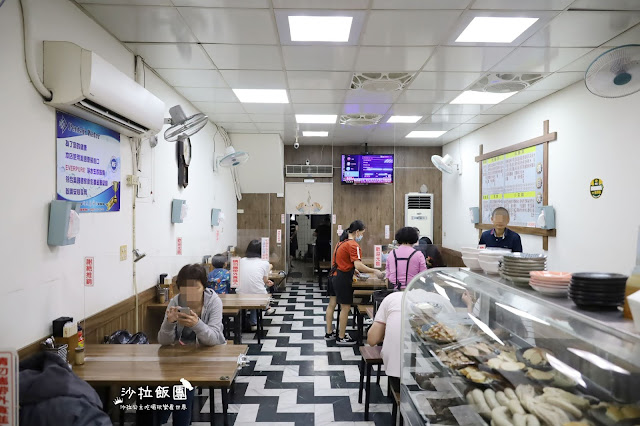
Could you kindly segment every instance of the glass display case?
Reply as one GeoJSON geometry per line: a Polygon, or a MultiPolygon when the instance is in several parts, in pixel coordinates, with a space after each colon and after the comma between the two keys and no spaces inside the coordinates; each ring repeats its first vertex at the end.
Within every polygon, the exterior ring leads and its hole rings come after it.
{"type": "Polygon", "coordinates": [[[403,302],[402,336],[403,344],[400,409],[408,425],[476,425],[489,424],[497,426],[566,425],[640,425],[640,336],[622,320],[620,311],[598,312],[578,311],[568,299],[545,297],[521,287],[514,287],[498,279],[457,268],[441,268],[426,271],[415,277],[405,291],[403,302]]]}

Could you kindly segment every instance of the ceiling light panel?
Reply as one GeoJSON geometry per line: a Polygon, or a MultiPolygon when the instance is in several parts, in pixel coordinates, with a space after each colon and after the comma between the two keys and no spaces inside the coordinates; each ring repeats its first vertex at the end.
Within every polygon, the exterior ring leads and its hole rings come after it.
{"type": "Polygon", "coordinates": [[[387,123],[415,123],[419,121],[422,117],[423,116],[405,116],[395,115],[390,117],[387,121],[387,123]]]}
{"type": "Polygon", "coordinates": [[[276,9],[275,16],[281,45],[307,45],[311,44],[330,45],[357,45],[366,12],[354,10],[302,10],[276,9]]]}
{"type": "Polygon", "coordinates": [[[304,137],[328,137],[328,131],[303,131],[302,133],[304,137]]]}
{"type": "Polygon", "coordinates": [[[482,105],[490,105],[499,103],[517,93],[518,92],[502,93],[496,93],[473,91],[465,91],[450,102],[452,104],[459,104],[482,105]]]}
{"type": "Polygon", "coordinates": [[[286,91],[282,89],[232,89],[235,94],[242,103],[281,103],[285,104],[289,102],[286,91]]]}
{"type": "Polygon", "coordinates": [[[405,137],[408,138],[437,138],[441,136],[447,132],[445,131],[412,131],[405,137]]]}
{"type": "Polygon", "coordinates": [[[515,17],[475,17],[458,37],[455,41],[459,43],[511,43],[539,19],[537,18],[515,17]]]}
{"type": "Polygon", "coordinates": [[[327,115],[305,114],[296,114],[296,119],[297,123],[323,124],[335,124],[337,120],[337,115],[327,115]]]}

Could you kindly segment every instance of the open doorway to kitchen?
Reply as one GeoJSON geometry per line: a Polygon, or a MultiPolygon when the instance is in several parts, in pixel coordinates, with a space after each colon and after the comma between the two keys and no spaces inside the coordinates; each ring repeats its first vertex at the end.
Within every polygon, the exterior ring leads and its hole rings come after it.
{"type": "Polygon", "coordinates": [[[302,279],[314,280],[314,271],[322,261],[330,261],[332,244],[331,227],[331,215],[290,215],[289,237],[291,262],[289,266],[290,276],[296,276],[302,279]]]}

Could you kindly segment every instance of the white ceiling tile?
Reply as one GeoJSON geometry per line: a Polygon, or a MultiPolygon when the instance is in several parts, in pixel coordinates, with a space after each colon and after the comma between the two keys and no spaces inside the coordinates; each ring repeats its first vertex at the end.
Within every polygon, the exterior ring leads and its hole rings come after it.
{"type": "Polygon", "coordinates": [[[222,127],[226,130],[230,132],[238,132],[242,131],[257,132],[258,130],[256,126],[252,123],[229,123],[219,122],[218,125],[222,127]]]}
{"type": "Polygon", "coordinates": [[[335,9],[364,9],[368,8],[369,0],[324,0],[320,1],[316,0],[273,0],[273,4],[274,8],[295,9],[314,9],[316,8],[328,10],[335,9]]]}
{"type": "Polygon", "coordinates": [[[172,0],[79,0],[78,3],[83,4],[92,4],[115,5],[132,5],[155,6],[173,6],[172,0]]]}
{"type": "Polygon", "coordinates": [[[328,90],[334,89],[341,90],[345,90],[349,87],[352,75],[352,73],[348,72],[311,71],[287,71],[287,76],[290,89],[305,89],[328,90]]]}
{"type": "Polygon", "coordinates": [[[342,109],[342,104],[318,104],[296,103],[293,108],[297,114],[339,114],[342,109]]]}
{"type": "Polygon", "coordinates": [[[615,10],[640,10],[640,3],[636,0],[606,0],[603,4],[603,0],[576,0],[572,3],[571,7],[576,9],[615,10]]]}
{"type": "Polygon", "coordinates": [[[410,86],[410,89],[437,90],[463,90],[480,78],[483,74],[479,72],[474,73],[470,72],[421,72],[415,77],[410,86]]]}
{"type": "Polygon", "coordinates": [[[136,54],[141,56],[145,62],[155,69],[167,68],[176,69],[213,69],[214,67],[210,60],[200,46],[193,44],[154,44],[132,43],[125,44],[136,54]]]}
{"type": "Polygon", "coordinates": [[[577,11],[569,11],[561,14],[550,22],[551,23],[536,33],[523,44],[524,46],[561,47],[597,47],[635,25],[640,21],[640,12],[615,12],[577,11]]]}
{"type": "Polygon", "coordinates": [[[568,65],[560,69],[561,72],[580,72],[584,73],[595,59],[603,53],[609,49],[607,48],[598,48],[589,52],[578,59],[574,61],[568,65]]]}
{"type": "Polygon", "coordinates": [[[229,88],[218,71],[212,70],[186,69],[160,69],[156,68],[155,70],[172,86],[190,87],[202,87],[229,88]]]}
{"type": "Polygon", "coordinates": [[[286,123],[295,122],[295,118],[293,115],[271,114],[251,114],[252,121],[256,122],[265,123],[286,123]]]}
{"type": "Polygon", "coordinates": [[[468,124],[462,124],[455,128],[455,131],[461,135],[465,135],[485,126],[487,124],[472,124],[466,123],[468,124]]]}
{"type": "Polygon", "coordinates": [[[471,2],[471,0],[446,0],[448,1],[436,0],[374,0],[372,8],[375,9],[446,9],[450,10],[459,9],[465,9],[471,2]]]}
{"type": "Polygon", "coordinates": [[[492,107],[481,112],[481,114],[488,114],[492,115],[501,114],[510,114],[528,105],[524,103],[518,104],[508,104],[503,103],[492,106],[492,107]]]}
{"type": "Polygon", "coordinates": [[[439,47],[424,68],[425,71],[484,71],[491,69],[497,63],[515,49],[509,47],[439,47]]]}
{"type": "Polygon", "coordinates": [[[364,46],[360,48],[356,62],[355,71],[360,72],[390,72],[415,71],[420,70],[435,48],[433,47],[366,47],[364,46]]]}
{"type": "Polygon", "coordinates": [[[336,125],[332,133],[332,137],[342,141],[350,140],[354,142],[362,143],[363,141],[362,137],[367,135],[371,133],[375,128],[375,126],[370,126],[358,127],[343,125],[336,125]]]}
{"type": "Polygon", "coordinates": [[[351,46],[283,46],[282,48],[286,70],[307,70],[348,71],[352,70],[357,51],[357,47],[351,46]]]}
{"type": "MultiPolygon", "coordinates": [[[[614,47],[621,46],[629,44],[637,44],[640,40],[640,25],[636,25],[636,26],[628,30],[622,34],[603,44],[606,46],[614,47]]],[[[639,5],[640,5],[640,2],[635,2],[639,5]]]]}
{"type": "Polygon", "coordinates": [[[452,114],[435,114],[429,117],[422,121],[423,124],[434,123],[434,124],[441,123],[460,124],[465,123],[471,119],[476,115],[472,114],[460,114],[456,115],[452,114]]]}
{"type": "Polygon", "coordinates": [[[176,87],[175,89],[188,99],[189,101],[218,102],[230,102],[237,103],[238,100],[231,89],[203,88],[192,88],[176,87]]]}
{"type": "Polygon", "coordinates": [[[552,74],[531,86],[528,90],[557,90],[562,89],[579,81],[584,79],[584,72],[558,72],[553,74],[552,74]]]}
{"type": "Polygon", "coordinates": [[[427,11],[401,11],[397,10],[389,11],[375,10],[370,13],[361,41],[361,45],[388,46],[426,46],[439,44],[448,34],[448,30],[460,15],[460,11],[445,10],[427,11]],[[388,30],[393,27],[393,31],[388,30]]]}
{"type": "Polygon", "coordinates": [[[411,128],[380,128],[380,126],[374,126],[374,128],[365,141],[368,143],[395,144],[399,144],[411,130],[411,128]]]}
{"type": "Polygon", "coordinates": [[[293,110],[291,104],[271,104],[249,103],[244,103],[243,106],[246,112],[250,114],[278,114],[282,115],[287,114],[293,114],[293,110]]]}
{"type": "Polygon", "coordinates": [[[219,113],[215,114],[208,115],[214,122],[237,123],[251,123],[252,121],[249,116],[249,115],[244,113],[240,114],[226,114],[219,113]]]}
{"type": "Polygon", "coordinates": [[[228,84],[233,89],[286,89],[286,82],[284,72],[280,71],[254,70],[222,70],[220,72],[228,84]]]}
{"type": "Polygon", "coordinates": [[[396,101],[402,92],[398,90],[387,92],[375,92],[362,89],[352,89],[347,91],[345,99],[345,103],[350,103],[357,104],[355,103],[374,104],[378,103],[381,104],[390,104],[396,101]]]}
{"type": "Polygon", "coordinates": [[[327,103],[332,104],[341,103],[344,99],[347,90],[296,90],[290,90],[291,98],[291,102],[296,103],[327,103]]]}
{"type": "Polygon", "coordinates": [[[586,48],[554,48],[532,47],[520,47],[505,59],[493,67],[492,70],[502,72],[554,72],[567,65],[589,52],[592,49],[586,48]]]}
{"type": "Polygon", "coordinates": [[[192,102],[195,107],[201,111],[208,114],[244,114],[245,111],[241,103],[232,103],[228,102],[224,103],[214,102],[208,102],[196,101],[192,102]]]}
{"type": "Polygon", "coordinates": [[[387,113],[392,104],[350,104],[348,103],[343,105],[342,112],[344,114],[379,114],[383,115],[387,113]]]}
{"type": "Polygon", "coordinates": [[[436,115],[459,115],[478,114],[484,110],[488,109],[492,105],[474,105],[456,104],[452,105],[450,104],[448,105],[444,105],[442,108],[435,112],[436,115]]]}
{"type": "Polygon", "coordinates": [[[531,103],[541,99],[551,94],[556,92],[558,90],[524,90],[506,99],[502,103],[508,104],[512,104],[531,103]]]}
{"type": "Polygon", "coordinates": [[[467,121],[466,122],[466,123],[477,124],[486,124],[491,123],[503,117],[504,117],[504,115],[494,114],[480,114],[467,121]]]}
{"type": "Polygon", "coordinates": [[[254,123],[261,132],[277,132],[284,131],[284,124],[274,123],[254,123]]]}
{"type": "Polygon", "coordinates": [[[441,122],[443,123],[426,123],[416,126],[414,130],[419,131],[449,131],[459,126],[461,123],[441,122]]]}
{"type": "Polygon", "coordinates": [[[240,1],[236,0],[171,0],[175,6],[198,6],[216,8],[226,7],[235,8],[269,8],[269,0],[244,0],[240,1]]]}
{"type": "Polygon", "coordinates": [[[230,69],[267,70],[282,70],[282,65],[279,48],[275,46],[239,45],[207,44],[202,44],[204,48],[219,70],[230,69]]]}
{"type": "Polygon", "coordinates": [[[193,35],[176,9],[172,7],[137,6],[84,5],[84,8],[102,25],[117,37],[120,41],[127,42],[195,42],[193,35]]]}
{"type": "Polygon", "coordinates": [[[442,107],[442,104],[429,104],[425,103],[415,104],[404,104],[396,103],[390,109],[389,113],[395,115],[419,115],[426,116],[430,115],[442,107]]]}
{"type": "Polygon", "coordinates": [[[270,10],[266,9],[244,9],[179,7],[179,11],[199,41],[203,43],[255,44],[277,44],[278,40],[270,10]]]}
{"type": "Polygon", "coordinates": [[[563,10],[575,0],[477,0],[472,4],[472,9],[484,9],[517,10],[563,10]]]}
{"type": "Polygon", "coordinates": [[[409,89],[404,91],[402,95],[398,99],[398,103],[417,103],[440,104],[448,103],[457,97],[462,92],[458,91],[418,90],[409,89]]]}

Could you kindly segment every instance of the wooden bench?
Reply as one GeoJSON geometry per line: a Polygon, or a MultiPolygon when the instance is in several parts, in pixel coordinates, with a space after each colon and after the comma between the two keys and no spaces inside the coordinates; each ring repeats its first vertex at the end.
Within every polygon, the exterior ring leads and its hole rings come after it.
{"type": "Polygon", "coordinates": [[[374,318],[373,311],[373,305],[368,305],[361,304],[356,306],[356,310],[358,333],[358,344],[361,345],[363,344],[364,334],[364,317],[366,316],[372,319],[374,318]]]}
{"type": "Polygon", "coordinates": [[[241,334],[242,330],[241,317],[241,308],[223,308],[223,322],[224,332],[225,338],[229,339],[231,330],[229,324],[232,317],[233,319],[234,327],[233,331],[235,344],[241,344],[241,334]]]}
{"type": "Polygon", "coordinates": [[[377,383],[379,385],[381,368],[383,361],[381,355],[382,346],[361,346],[360,351],[362,358],[360,366],[360,381],[358,402],[362,404],[362,397],[365,375],[366,375],[365,413],[364,415],[365,421],[369,421],[370,390],[371,369],[373,365],[378,365],[377,383]]]}
{"type": "Polygon", "coordinates": [[[400,393],[398,392],[389,385],[389,390],[391,395],[393,399],[392,413],[393,425],[397,425],[397,418],[399,414],[400,420],[400,426],[403,426],[403,419],[402,415],[398,410],[400,402],[400,393]]]}
{"type": "Polygon", "coordinates": [[[323,261],[319,263],[318,271],[318,281],[319,287],[322,291],[323,289],[323,276],[328,276],[329,273],[331,269],[331,262],[323,261]]]}

